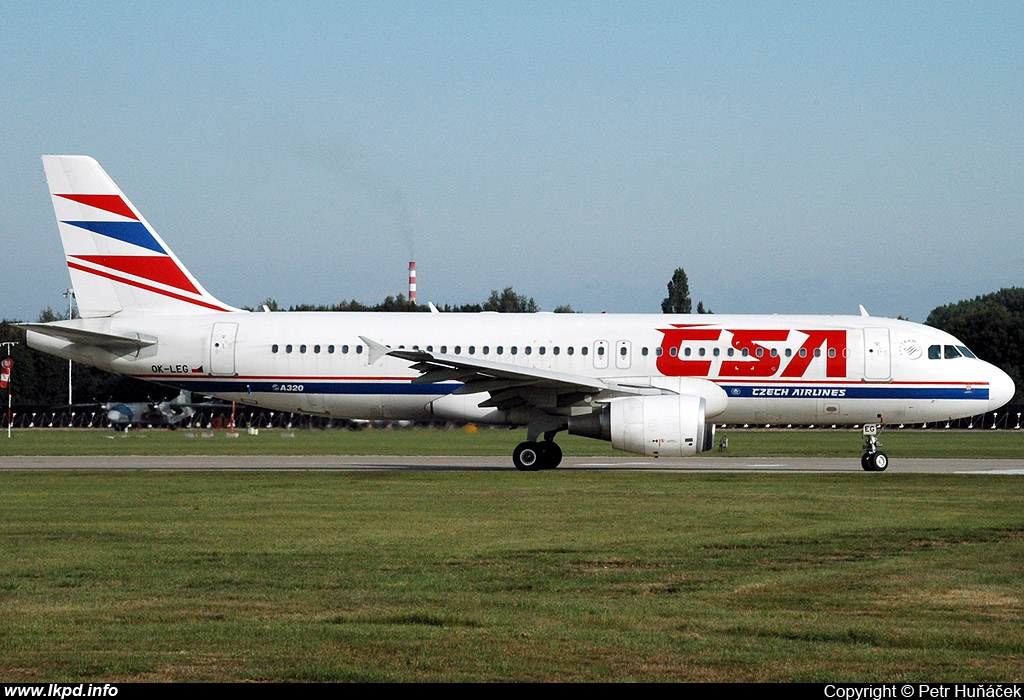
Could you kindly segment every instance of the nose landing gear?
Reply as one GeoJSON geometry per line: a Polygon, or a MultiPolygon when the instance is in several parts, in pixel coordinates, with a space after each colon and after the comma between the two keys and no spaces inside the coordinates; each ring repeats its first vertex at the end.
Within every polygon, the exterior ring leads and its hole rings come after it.
{"type": "Polygon", "coordinates": [[[861,462],[862,468],[866,471],[879,472],[886,471],[888,464],[888,458],[886,454],[878,450],[881,444],[878,440],[878,433],[881,427],[877,424],[865,424],[862,429],[862,433],[865,439],[865,453],[861,458],[861,462]]]}

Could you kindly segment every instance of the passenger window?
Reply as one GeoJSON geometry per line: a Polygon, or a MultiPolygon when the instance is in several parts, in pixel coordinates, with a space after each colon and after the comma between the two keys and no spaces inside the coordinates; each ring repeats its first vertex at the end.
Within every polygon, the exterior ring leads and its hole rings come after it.
{"type": "Polygon", "coordinates": [[[272,353],[276,353],[275,354],[279,352],[279,348],[278,344],[273,344],[272,347],[272,353]]]}

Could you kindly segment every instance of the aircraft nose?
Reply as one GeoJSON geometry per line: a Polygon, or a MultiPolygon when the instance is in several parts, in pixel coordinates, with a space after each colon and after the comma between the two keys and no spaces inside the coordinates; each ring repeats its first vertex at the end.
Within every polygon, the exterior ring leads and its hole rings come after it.
{"type": "Polygon", "coordinates": [[[997,367],[990,365],[989,394],[989,411],[996,410],[1009,402],[1013,397],[1015,393],[1015,386],[1013,381],[1008,374],[997,367]]]}

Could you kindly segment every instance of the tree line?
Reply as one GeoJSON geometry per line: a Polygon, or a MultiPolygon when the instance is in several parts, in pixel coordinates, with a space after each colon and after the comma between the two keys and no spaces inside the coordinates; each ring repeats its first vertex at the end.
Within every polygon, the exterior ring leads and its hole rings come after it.
{"type": "MultiPolygon", "coordinates": [[[[274,299],[267,299],[259,307],[274,311],[380,312],[429,312],[429,307],[414,302],[400,294],[394,297],[388,295],[384,301],[374,305],[367,305],[354,300],[325,305],[299,304],[290,306],[286,309],[281,308],[274,299]]],[[[533,298],[516,293],[509,285],[500,292],[493,289],[485,302],[456,305],[446,304],[442,307],[437,307],[440,312],[468,313],[477,313],[485,311],[504,313],[536,313],[542,309],[533,298]]],[[[560,305],[554,309],[554,313],[575,313],[570,305],[560,305]]],[[[250,307],[244,307],[250,310],[255,310],[250,307]]]]}
{"type": "MultiPolygon", "coordinates": [[[[948,332],[965,342],[979,357],[998,366],[1010,375],[1018,388],[1014,403],[1021,402],[1024,379],[1024,288],[1005,288],[993,293],[937,307],[927,317],[925,324],[948,332]]],[[[24,343],[24,333],[5,320],[0,325],[0,342],[12,342],[11,355],[15,363],[12,379],[13,400],[22,405],[55,406],[68,404],[68,361],[28,349],[24,343]]],[[[72,372],[72,397],[75,404],[103,402],[113,399],[124,401],[159,400],[174,397],[174,390],[75,363],[72,372]]],[[[451,313],[472,313],[486,311],[505,313],[533,313],[541,310],[533,298],[518,293],[510,286],[500,291],[494,290],[484,302],[439,307],[439,311],[451,313]]],[[[375,305],[365,305],[353,300],[329,305],[292,305],[287,311],[401,311],[427,312],[429,308],[413,303],[400,294],[375,305]]],[[[668,285],[668,295],[662,303],[664,313],[690,313],[692,304],[685,272],[678,267],[668,285]]],[[[39,315],[39,322],[57,321],[67,317],[48,308],[39,315]]],[[[262,305],[273,311],[282,310],[274,300],[268,299],[262,305]]],[[[555,313],[574,313],[570,305],[555,308],[555,313]]],[[[696,313],[712,313],[699,301],[696,313]]]]}

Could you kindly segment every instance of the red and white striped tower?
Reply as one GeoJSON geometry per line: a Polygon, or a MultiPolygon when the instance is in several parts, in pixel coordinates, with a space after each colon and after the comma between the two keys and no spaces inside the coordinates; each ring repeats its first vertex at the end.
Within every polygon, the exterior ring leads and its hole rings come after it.
{"type": "Polygon", "coordinates": [[[416,304],[416,263],[413,261],[409,261],[409,293],[408,298],[411,303],[416,304]]]}

